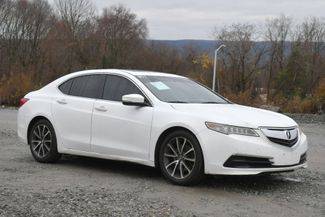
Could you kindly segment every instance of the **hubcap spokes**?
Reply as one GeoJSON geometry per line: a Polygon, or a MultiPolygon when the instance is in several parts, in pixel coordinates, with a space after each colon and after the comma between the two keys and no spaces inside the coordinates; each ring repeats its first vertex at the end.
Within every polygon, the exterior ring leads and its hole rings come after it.
{"type": "Polygon", "coordinates": [[[34,130],[32,133],[31,145],[32,147],[33,152],[39,157],[42,158],[46,156],[50,151],[50,149],[52,141],[52,137],[51,132],[47,126],[45,125],[38,125],[34,130]]]}
{"type": "Polygon", "coordinates": [[[177,179],[183,179],[190,175],[194,167],[196,159],[196,154],[193,146],[191,142],[187,139],[183,137],[176,137],[169,141],[164,150],[164,165],[166,170],[169,174],[171,176],[177,179]]]}

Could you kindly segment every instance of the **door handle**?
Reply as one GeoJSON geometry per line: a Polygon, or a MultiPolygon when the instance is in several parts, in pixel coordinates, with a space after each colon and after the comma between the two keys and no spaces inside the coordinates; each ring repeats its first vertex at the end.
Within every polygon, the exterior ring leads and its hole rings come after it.
{"type": "Polygon", "coordinates": [[[56,101],[60,104],[67,104],[67,101],[64,99],[59,99],[56,101]]]}
{"type": "Polygon", "coordinates": [[[100,107],[96,107],[94,108],[98,111],[105,112],[108,110],[105,106],[98,106],[100,107]]]}

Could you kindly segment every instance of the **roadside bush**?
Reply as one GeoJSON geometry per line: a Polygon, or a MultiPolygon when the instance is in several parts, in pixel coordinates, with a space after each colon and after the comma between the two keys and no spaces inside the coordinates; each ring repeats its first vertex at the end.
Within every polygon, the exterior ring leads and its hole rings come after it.
{"type": "Polygon", "coordinates": [[[319,111],[323,111],[325,108],[325,78],[324,78],[320,80],[318,88],[316,88],[314,96],[317,102],[318,109],[319,111]]]}
{"type": "Polygon", "coordinates": [[[227,93],[223,93],[224,96],[231,101],[242,105],[248,105],[258,107],[263,104],[262,98],[261,100],[260,97],[256,96],[254,97],[255,94],[253,94],[251,89],[248,89],[248,90],[237,93],[233,93],[229,92],[227,93]]]}
{"type": "Polygon", "coordinates": [[[300,96],[295,96],[291,99],[288,99],[281,95],[277,95],[274,99],[273,104],[280,107],[282,112],[289,113],[317,113],[319,109],[318,106],[318,102],[316,98],[314,97],[307,97],[302,99],[300,96]]]}
{"type": "Polygon", "coordinates": [[[317,113],[317,102],[315,99],[311,98],[307,97],[309,98],[301,99],[300,97],[296,96],[291,100],[289,101],[286,107],[284,107],[284,111],[286,112],[293,113],[317,113]]]}
{"type": "Polygon", "coordinates": [[[21,98],[27,93],[34,89],[35,87],[33,83],[33,77],[31,74],[23,73],[11,73],[8,77],[4,76],[2,78],[0,82],[0,104],[2,104],[16,106],[19,104],[19,99],[21,98]]]}

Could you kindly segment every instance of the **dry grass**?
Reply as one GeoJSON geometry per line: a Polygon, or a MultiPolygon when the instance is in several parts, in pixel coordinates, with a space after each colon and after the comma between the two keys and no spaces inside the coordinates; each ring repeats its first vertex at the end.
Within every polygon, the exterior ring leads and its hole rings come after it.
{"type": "Polygon", "coordinates": [[[13,73],[7,78],[8,77],[3,77],[0,82],[0,103],[13,106],[17,106],[19,103],[19,99],[23,97],[25,94],[29,92],[35,88],[35,86],[33,82],[33,77],[31,74],[23,73],[13,73]]]}

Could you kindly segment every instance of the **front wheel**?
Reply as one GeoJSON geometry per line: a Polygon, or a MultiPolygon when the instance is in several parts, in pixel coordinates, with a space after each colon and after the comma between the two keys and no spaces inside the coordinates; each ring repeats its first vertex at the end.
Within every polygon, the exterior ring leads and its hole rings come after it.
{"type": "Polygon", "coordinates": [[[202,178],[204,174],[204,168],[203,157],[200,145],[195,136],[188,132],[184,130],[180,130],[172,133],[167,136],[164,140],[160,148],[159,157],[159,164],[162,172],[165,177],[170,181],[175,184],[182,185],[190,185],[198,183],[202,178]]]}
{"type": "Polygon", "coordinates": [[[57,148],[57,144],[55,132],[52,125],[51,124],[48,120],[42,119],[35,123],[29,133],[29,137],[30,149],[33,156],[36,161],[44,163],[50,163],[55,162],[62,156],[58,153],[57,148]]]}

